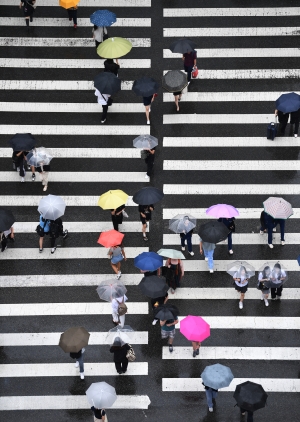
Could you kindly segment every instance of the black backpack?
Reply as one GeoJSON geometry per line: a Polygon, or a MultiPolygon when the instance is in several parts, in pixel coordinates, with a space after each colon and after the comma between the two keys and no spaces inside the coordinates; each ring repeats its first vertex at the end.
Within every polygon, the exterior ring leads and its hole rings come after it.
{"type": "Polygon", "coordinates": [[[56,237],[60,236],[59,235],[60,229],[60,225],[54,221],[51,221],[50,226],[50,235],[56,237]]]}

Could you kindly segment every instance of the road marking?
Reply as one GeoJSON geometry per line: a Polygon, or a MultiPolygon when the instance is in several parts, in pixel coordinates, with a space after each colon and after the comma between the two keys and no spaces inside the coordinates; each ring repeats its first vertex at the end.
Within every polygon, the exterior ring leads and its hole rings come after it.
{"type": "MultiPolygon", "coordinates": [[[[145,181],[145,172],[79,172],[61,172],[50,172],[49,183],[62,182],[74,182],[72,183],[81,182],[136,182],[140,183],[149,182],[149,179],[145,181]]],[[[20,182],[20,175],[16,172],[0,172],[0,182],[20,182]]],[[[27,180],[31,179],[31,174],[29,171],[27,174],[27,180]]],[[[25,180],[26,182],[26,175],[25,180]]]]}
{"type": "MultiPolygon", "coordinates": [[[[0,46],[19,47],[91,47],[95,48],[95,42],[93,38],[46,38],[34,38],[6,37],[0,37],[0,46]]],[[[127,38],[128,41],[131,42],[133,47],[151,47],[151,38],[127,38]]],[[[122,59],[120,59],[121,64],[122,63],[122,59]]]]}
{"type": "MultiPolygon", "coordinates": [[[[203,319],[209,324],[211,329],[246,329],[275,330],[299,330],[300,326],[300,317],[255,317],[257,316],[249,317],[223,316],[202,316],[203,319]]],[[[176,328],[179,329],[179,324],[180,323],[176,324],[176,328]]],[[[186,317],[180,316],[179,319],[180,320],[186,317]]]]}
{"type": "MultiPolygon", "coordinates": [[[[194,299],[205,300],[235,300],[239,298],[239,294],[236,290],[231,287],[217,288],[219,287],[209,288],[182,288],[176,289],[175,294],[169,294],[169,299],[189,299],[196,300],[194,299]]],[[[284,288],[284,300],[300,300],[300,288],[289,288],[291,289],[284,288]]],[[[255,288],[248,288],[246,298],[252,300],[260,300],[261,295],[259,291],[255,288]]],[[[229,285],[231,282],[231,278],[230,280],[229,285]]]]}
{"type": "MultiPolygon", "coordinates": [[[[200,351],[199,358],[211,360],[215,359],[220,360],[226,359],[231,360],[257,360],[257,356],[263,356],[263,360],[274,361],[279,360],[286,361],[284,360],[292,361],[300,359],[300,348],[284,347],[211,347],[201,346],[200,351]]],[[[163,347],[162,355],[162,359],[194,359],[192,355],[192,347],[181,347],[175,346],[172,354],[170,353],[168,347],[163,347]]]]}
{"type": "MultiPolygon", "coordinates": [[[[94,81],[86,81],[68,80],[70,81],[58,80],[0,80],[0,90],[43,90],[72,90],[76,91],[81,90],[94,90],[94,81]]],[[[132,90],[133,81],[121,81],[121,90],[132,90]]]]}
{"type": "MultiPolygon", "coordinates": [[[[112,313],[111,303],[97,302],[83,302],[85,303],[76,302],[64,303],[58,302],[56,303],[48,303],[4,304],[0,304],[0,315],[9,317],[14,316],[22,317],[29,316],[51,316],[58,315],[62,316],[69,315],[108,315],[112,313]]],[[[144,302],[130,302],[130,315],[141,314],[148,314],[148,303],[144,302]]],[[[94,295],[97,295],[96,291],[94,295]]]]}
{"type": "MultiPolygon", "coordinates": [[[[85,394],[81,395],[78,394],[74,395],[48,396],[49,395],[40,396],[8,396],[0,397],[0,411],[35,410],[70,410],[87,409],[87,399],[85,394]]],[[[117,399],[110,409],[147,409],[151,402],[148,396],[130,395],[118,395],[117,399]]]]}
{"type": "MultiPolygon", "coordinates": [[[[29,26],[34,27],[68,27],[72,28],[67,18],[54,18],[56,17],[48,18],[36,18],[35,16],[34,22],[29,26]]],[[[113,27],[151,27],[151,18],[119,18],[118,16],[117,22],[113,24],[113,27]]],[[[0,20],[0,26],[20,26],[24,27],[24,18],[2,17],[0,20]]],[[[87,27],[92,28],[91,23],[89,18],[80,18],[80,27],[87,27]]]]}
{"type": "Polygon", "coordinates": [[[254,8],[241,7],[243,8],[163,8],[163,17],[170,17],[174,18],[185,17],[192,18],[199,17],[219,17],[238,16],[236,17],[263,16],[269,17],[276,16],[300,16],[300,7],[284,7],[262,8],[252,7],[254,8]]]}
{"type": "MultiPolygon", "coordinates": [[[[15,196],[9,195],[0,196],[0,202],[2,206],[33,206],[38,207],[40,200],[44,197],[43,195],[37,196],[29,196],[31,195],[25,196],[19,195],[15,196]]],[[[83,207],[89,206],[93,207],[93,206],[97,207],[97,204],[100,194],[104,192],[100,192],[99,196],[66,196],[62,195],[60,196],[65,202],[67,206],[85,206],[83,207]]],[[[129,196],[127,201],[126,206],[133,206],[137,208],[139,206],[133,202],[132,197],[133,196],[129,196]]]]}
{"type": "MultiPolygon", "coordinates": [[[[194,79],[207,79],[211,80],[228,79],[235,79],[239,80],[250,79],[287,79],[291,78],[298,79],[300,78],[300,69],[202,69],[198,68],[198,76],[194,79]]],[[[169,70],[165,70],[164,74],[169,70]]]]}
{"type": "MultiPolygon", "coordinates": [[[[55,158],[119,158],[141,158],[139,149],[133,147],[129,148],[65,148],[54,148],[50,147],[49,150],[55,158]]],[[[12,148],[0,148],[0,157],[5,158],[11,158],[12,154],[12,148]]]]}
{"type": "MultiPolygon", "coordinates": [[[[49,59],[27,58],[20,59],[18,58],[1,58],[1,67],[8,68],[33,68],[62,69],[98,69],[104,66],[104,59],[49,59]]],[[[151,67],[151,59],[122,59],[122,68],[127,69],[138,68],[138,69],[151,67]]],[[[0,19],[0,27],[1,25],[1,17],[0,19]]]]}
{"type": "Polygon", "coordinates": [[[208,185],[190,184],[178,184],[174,185],[170,184],[165,184],[163,190],[166,195],[181,195],[185,194],[192,195],[259,195],[300,195],[300,184],[278,184],[270,185],[266,184],[246,185],[247,184],[216,185],[206,184],[208,185]]]}
{"type": "MultiPolygon", "coordinates": [[[[200,260],[186,260],[184,263],[184,267],[185,271],[204,271],[208,273],[208,268],[207,264],[208,263],[204,261],[204,257],[200,260]]],[[[279,262],[290,271],[299,271],[299,266],[295,256],[295,259],[291,260],[281,260],[277,262],[279,262]]],[[[227,271],[227,266],[229,262],[228,260],[214,260],[214,271],[225,272],[227,271]]],[[[266,260],[246,260],[254,266],[256,271],[265,264],[266,260]]],[[[232,281],[229,275],[225,275],[228,276],[228,282],[232,281]]],[[[236,260],[236,258],[233,258],[232,261],[236,260]]],[[[267,244],[266,240],[266,248],[268,248],[267,244]]],[[[210,275],[208,274],[208,278],[210,275]]]]}
{"type": "Polygon", "coordinates": [[[33,135],[104,135],[102,136],[111,135],[119,135],[123,136],[127,135],[131,135],[150,134],[150,126],[142,125],[114,125],[110,126],[102,125],[35,125],[34,127],[31,125],[0,125],[0,134],[9,135],[13,135],[16,133],[30,133],[33,131],[33,135]]]}
{"type": "MultiPolygon", "coordinates": [[[[267,236],[260,235],[259,233],[233,233],[233,245],[265,245],[267,242],[267,236]]],[[[170,245],[180,245],[180,239],[179,234],[163,234],[163,246],[170,245]]],[[[296,245],[300,245],[300,237],[299,233],[285,233],[285,238],[286,244],[291,245],[295,244],[296,245]]],[[[280,233],[273,233],[272,238],[272,243],[275,245],[281,245],[281,238],[280,233]]],[[[219,242],[218,245],[227,247],[227,242],[219,242]]]]}
{"type": "MultiPolygon", "coordinates": [[[[51,254],[51,248],[44,248],[43,253],[39,253],[39,248],[18,248],[12,249],[8,248],[5,252],[5,254],[1,254],[1,260],[33,260],[66,259],[102,259],[102,258],[107,260],[107,266],[109,263],[107,255],[108,249],[103,247],[99,247],[71,248],[60,248],[53,254],[51,254]]],[[[134,258],[140,253],[149,251],[149,247],[126,247],[125,249],[127,258],[134,258]]],[[[95,245],[97,238],[99,236],[95,236],[95,245]]]]}
{"type": "MultiPolygon", "coordinates": [[[[2,333],[0,339],[0,346],[5,347],[22,346],[56,346],[58,345],[61,333],[59,332],[52,332],[48,333],[2,333]]],[[[107,332],[90,332],[89,345],[108,345],[107,338],[107,332]]],[[[148,331],[138,331],[130,334],[130,343],[135,344],[148,344],[148,331]]]]}
{"type": "Polygon", "coordinates": [[[274,119],[274,115],[270,114],[199,114],[193,113],[195,114],[182,114],[178,115],[172,114],[165,114],[163,117],[163,123],[166,124],[236,124],[267,124],[274,119]]]}
{"type": "MultiPolygon", "coordinates": [[[[202,59],[209,58],[249,58],[253,57],[257,58],[274,57],[300,57],[300,50],[297,48],[219,48],[211,48],[209,49],[196,49],[198,57],[202,59]]],[[[163,58],[169,59],[182,58],[182,54],[178,53],[173,53],[168,49],[163,49],[163,58]]]]}
{"type": "Polygon", "coordinates": [[[163,147],[184,147],[203,147],[207,148],[214,147],[226,147],[230,148],[235,147],[299,147],[299,142],[297,138],[291,137],[287,137],[275,138],[274,142],[265,138],[267,137],[163,137],[163,147]]]}
{"type": "MultiPolygon", "coordinates": [[[[293,393],[300,392],[300,379],[267,378],[234,378],[229,387],[223,388],[220,391],[220,392],[235,391],[237,385],[243,383],[247,381],[251,381],[255,383],[261,384],[266,392],[276,392],[293,393]]],[[[205,392],[203,387],[201,378],[162,378],[162,391],[190,391],[205,392]]]]}
{"type": "MultiPolygon", "coordinates": [[[[114,0],[113,6],[111,3],[111,0],[80,0],[80,9],[83,7],[96,7],[98,8],[105,7],[151,7],[151,0],[114,0]]],[[[52,6],[57,7],[58,5],[57,0],[39,0],[38,6],[41,7],[45,6],[50,7],[52,6]]],[[[1,6],[15,6],[15,0],[1,0],[1,6]]]]}
{"type": "MultiPolygon", "coordinates": [[[[163,170],[190,171],[238,171],[273,171],[269,169],[273,169],[277,162],[279,168],[282,164],[282,160],[233,160],[227,161],[229,160],[163,160],[163,170]]],[[[284,163],[285,167],[285,171],[300,171],[300,160],[285,160],[284,163]]]]}
{"type": "MultiPolygon", "coordinates": [[[[189,92],[183,95],[180,102],[243,102],[247,102],[262,101],[266,102],[268,101],[274,103],[274,100],[286,92],[264,92],[260,92],[189,92]]],[[[163,93],[163,102],[174,102],[174,95],[170,93],[163,93]]]]}
{"type": "MultiPolygon", "coordinates": [[[[42,103],[36,102],[37,103],[23,102],[0,102],[0,109],[4,112],[41,113],[102,113],[102,106],[97,103],[58,103],[46,102],[42,103]]],[[[109,113],[138,113],[145,112],[144,105],[140,102],[138,103],[114,103],[109,109],[109,113]]]]}
{"type": "MultiPolygon", "coordinates": [[[[198,27],[196,28],[180,28],[180,37],[190,37],[192,33],[194,37],[241,37],[248,36],[246,37],[265,36],[267,37],[272,36],[299,36],[300,32],[300,27],[242,27],[234,28],[230,27],[226,28],[211,28],[207,27],[203,28],[198,27]]],[[[164,28],[163,31],[164,37],[178,37],[178,28],[164,28]]]]}
{"type": "MultiPolygon", "coordinates": [[[[70,232],[75,233],[99,233],[113,229],[111,221],[98,221],[100,222],[90,221],[72,222],[64,221],[63,223],[65,228],[70,232]]],[[[34,222],[15,222],[14,227],[15,233],[34,233],[38,223],[38,221],[34,222]]],[[[141,222],[135,221],[126,222],[122,221],[124,222],[119,226],[120,231],[127,233],[136,233],[141,232],[141,222]]],[[[291,243],[291,238],[287,236],[287,243],[291,243]]],[[[147,227],[147,232],[149,232],[149,227],[147,227]]]]}

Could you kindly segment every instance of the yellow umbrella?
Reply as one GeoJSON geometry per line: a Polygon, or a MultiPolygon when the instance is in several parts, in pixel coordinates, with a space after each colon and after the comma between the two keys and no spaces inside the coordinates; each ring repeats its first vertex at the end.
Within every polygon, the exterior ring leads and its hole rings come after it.
{"type": "Polygon", "coordinates": [[[77,6],[77,4],[78,4],[80,0],[59,0],[59,5],[64,8],[67,9],[77,6]]]}
{"type": "Polygon", "coordinates": [[[99,197],[98,204],[102,209],[115,209],[122,205],[126,203],[128,196],[126,193],[121,190],[112,190],[103,194],[99,197]]]}
{"type": "Polygon", "coordinates": [[[110,58],[112,59],[121,57],[127,54],[132,48],[132,44],[127,40],[123,38],[119,37],[115,37],[113,38],[109,38],[100,44],[97,49],[97,53],[100,57],[105,58],[110,58]]]}

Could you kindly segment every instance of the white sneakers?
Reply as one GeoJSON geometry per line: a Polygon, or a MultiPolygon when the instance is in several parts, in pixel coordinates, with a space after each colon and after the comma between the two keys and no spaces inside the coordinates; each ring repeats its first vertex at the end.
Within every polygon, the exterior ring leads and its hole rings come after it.
{"type": "Polygon", "coordinates": [[[210,273],[214,273],[214,270],[212,269],[209,270],[210,273]]]}
{"type": "Polygon", "coordinates": [[[274,227],[273,230],[273,232],[276,232],[276,227],[274,227]]]}
{"type": "Polygon", "coordinates": [[[147,124],[148,125],[150,125],[150,121],[148,119],[147,124]]]}
{"type": "Polygon", "coordinates": [[[122,278],[121,277],[121,271],[118,271],[118,273],[116,277],[118,279],[122,278]]]}
{"type": "Polygon", "coordinates": [[[285,245],[285,241],[281,241],[281,245],[284,246],[285,245]]]}
{"type": "Polygon", "coordinates": [[[191,252],[187,252],[192,256],[194,256],[194,252],[192,251],[191,252]]]}
{"type": "Polygon", "coordinates": [[[84,377],[84,373],[80,373],[80,377],[83,381],[84,377]]]}
{"type": "Polygon", "coordinates": [[[75,368],[78,368],[79,367],[79,363],[80,362],[76,361],[75,366],[75,368]]]}
{"type": "Polygon", "coordinates": [[[268,244],[269,248],[273,249],[273,244],[268,244]]]}
{"type": "Polygon", "coordinates": [[[267,308],[269,305],[269,303],[267,299],[264,299],[265,305],[267,308]]]}
{"type": "Polygon", "coordinates": [[[205,257],[205,261],[208,261],[208,259],[209,258],[205,257]]]}
{"type": "Polygon", "coordinates": [[[297,137],[299,136],[296,134],[294,134],[295,139],[297,137]]]}
{"type": "Polygon", "coordinates": [[[243,309],[243,302],[240,301],[239,304],[239,309],[243,309]]]}
{"type": "Polygon", "coordinates": [[[181,247],[181,250],[184,251],[185,251],[185,247],[181,247]]]}
{"type": "Polygon", "coordinates": [[[260,230],[260,235],[263,235],[264,233],[264,231],[260,230]]]}
{"type": "Polygon", "coordinates": [[[47,191],[47,187],[49,186],[45,185],[43,189],[43,191],[47,191]]]}
{"type": "Polygon", "coordinates": [[[21,182],[25,182],[24,177],[21,177],[21,182]]]}
{"type": "Polygon", "coordinates": [[[156,324],[158,320],[156,319],[155,318],[152,322],[153,327],[155,324],[156,326],[156,324]]]}
{"type": "Polygon", "coordinates": [[[207,410],[209,410],[209,412],[213,412],[213,408],[211,407],[207,410]]]}
{"type": "Polygon", "coordinates": [[[233,254],[233,250],[232,249],[228,251],[230,255],[231,254],[232,255],[233,254]]]}
{"type": "Polygon", "coordinates": [[[145,178],[146,179],[147,179],[148,181],[149,177],[146,173],[145,178]]]}

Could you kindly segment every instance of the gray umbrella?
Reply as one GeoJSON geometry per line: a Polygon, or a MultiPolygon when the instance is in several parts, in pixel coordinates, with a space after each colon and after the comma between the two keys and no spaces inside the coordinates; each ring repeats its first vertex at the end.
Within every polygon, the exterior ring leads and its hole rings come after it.
{"type": "Polygon", "coordinates": [[[191,215],[187,214],[178,214],[169,221],[169,229],[175,232],[176,233],[187,233],[191,230],[196,227],[196,218],[191,215]]]}
{"type": "Polygon", "coordinates": [[[178,92],[183,90],[188,84],[187,77],[186,73],[181,72],[183,71],[175,70],[171,70],[173,71],[169,71],[163,76],[162,80],[162,84],[163,88],[170,92],[178,92]]]}
{"type": "Polygon", "coordinates": [[[66,205],[62,198],[61,197],[49,194],[45,197],[42,198],[39,203],[38,210],[43,217],[43,218],[51,220],[55,220],[63,215],[65,211],[66,205]]]}
{"type": "Polygon", "coordinates": [[[133,140],[133,146],[136,148],[147,149],[151,149],[157,146],[158,144],[158,139],[153,136],[149,135],[139,135],[138,137],[133,140]]]}
{"type": "Polygon", "coordinates": [[[91,406],[93,406],[98,409],[107,408],[111,407],[117,399],[115,388],[105,382],[99,382],[91,384],[91,385],[86,392],[87,398],[91,406]]]}
{"type": "Polygon", "coordinates": [[[215,364],[206,366],[204,370],[201,375],[202,380],[204,385],[212,388],[217,390],[221,388],[228,387],[233,379],[234,377],[229,367],[219,364],[215,364]]]}
{"type": "Polygon", "coordinates": [[[100,299],[110,302],[115,298],[122,297],[123,297],[127,290],[123,283],[121,281],[114,279],[109,279],[111,280],[106,280],[101,282],[97,289],[96,289],[100,299]]]}

